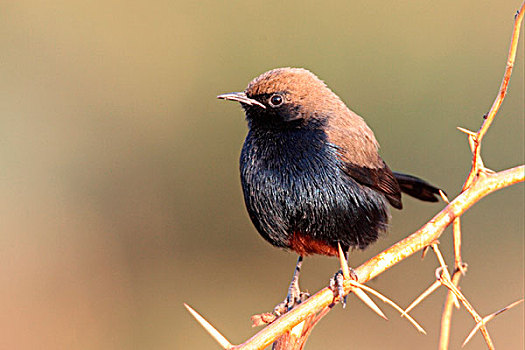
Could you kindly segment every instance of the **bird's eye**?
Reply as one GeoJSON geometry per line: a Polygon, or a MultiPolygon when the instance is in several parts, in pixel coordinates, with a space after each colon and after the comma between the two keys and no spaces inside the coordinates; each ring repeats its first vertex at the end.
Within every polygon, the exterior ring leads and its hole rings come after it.
{"type": "Polygon", "coordinates": [[[271,96],[269,100],[269,104],[273,107],[278,107],[283,104],[284,100],[282,96],[279,94],[275,94],[271,96]]]}

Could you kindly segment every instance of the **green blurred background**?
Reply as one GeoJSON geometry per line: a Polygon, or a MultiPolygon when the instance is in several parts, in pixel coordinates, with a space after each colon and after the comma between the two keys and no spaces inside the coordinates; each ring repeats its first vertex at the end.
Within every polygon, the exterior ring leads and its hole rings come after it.
{"type": "MultiPolygon", "coordinates": [[[[199,310],[235,344],[253,335],[249,315],[268,311],[284,297],[297,256],[272,248],[257,235],[244,210],[238,174],[238,155],[247,129],[239,106],[214,99],[220,93],[243,90],[250,79],[271,68],[283,66],[307,67],[318,75],[370,124],[382,146],[382,155],[392,168],[416,174],[446,189],[451,197],[457,194],[470,167],[471,157],[466,138],[455,126],[477,129],[496,95],[505,66],[514,15],[520,1],[416,1],[380,2],[358,1],[289,2],[205,1],[5,1],[0,7],[0,327],[0,349],[141,349],[218,348],[182,307],[184,301],[199,310]]],[[[524,296],[524,192],[521,184],[486,197],[463,217],[464,257],[470,268],[461,288],[482,315],[490,313],[524,296]]],[[[391,320],[386,323],[351,297],[346,311],[338,307],[313,331],[307,349],[407,349],[436,348],[444,291],[440,289],[412,313],[429,332],[422,336],[388,307],[383,307],[391,320]]],[[[522,39],[507,98],[483,145],[485,165],[498,171],[524,162],[524,57],[522,39]]],[[[430,254],[425,260],[413,256],[369,284],[405,306],[434,280],[435,258],[430,254]]],[[[390,234],[368,250],[352,254],[351,263],[354,267],[416,229],[444,206],[406,200],[403,212],[394,211],[390,234]]],[[[524,348],[523,305],[490,322],[489,329],[499,350],[524,348]]],[[[337,260],[314,256],[305,261],[301,286],[313,292],[326,285],[337,268],[337,260]]],[[[453,318],[452,348],[458,348],[474,324],[469,315],[462,309],[453,318]]],[[[450,229],[439,239],[448,262],[452,262],[450,229]]],[[[483,349],[483,340],[478,333],[466,349],[483,349]]]]}

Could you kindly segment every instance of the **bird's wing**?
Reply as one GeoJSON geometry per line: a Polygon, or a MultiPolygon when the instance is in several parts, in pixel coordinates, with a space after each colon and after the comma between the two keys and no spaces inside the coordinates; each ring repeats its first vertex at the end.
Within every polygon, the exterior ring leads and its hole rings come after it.
{"type": "Polygon", "coordinates": [[[342,161],[341,166],[342,170],[349,176],[359,183],[385,195],[385,196],[393,207],[400,209],[402,208],[401,195],[401,190],[397,181],[393,173],[383,160],[378,153],[378,144],[372,131],[366,124],[362,118],[352,111],[347,108],[343,104],[338,111],[330,116],[326,130],[328,142],[335,148],[338,158],[342,161]]]}
{"type": "Polygon", "coordinates": [[[392,206],[398,209],[402,209],[401,195],[401,191],[398,183],[392,172],[382,159],[381,162],[383,166],[371,168],[369,167],[356,165],[342,159],[344,161],[343,170],[345,173],[361,184],[371,188],[385,195],[385,196],[392,206]]]}

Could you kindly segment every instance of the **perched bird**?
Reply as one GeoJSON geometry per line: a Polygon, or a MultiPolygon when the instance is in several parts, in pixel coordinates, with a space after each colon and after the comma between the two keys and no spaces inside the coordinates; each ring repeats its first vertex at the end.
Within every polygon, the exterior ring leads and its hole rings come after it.
{"type": "Polygon", "coordinates": [[[300,256],[285,304],[290,308],[302,298],[298,283],[298,278],[303,256],[313,254],[338,255],[338,243],[346,253],[353,247],[364,249],[379,238],[380,233],[386,230],[389,218],[389,204],[397,209],[402,209],[401,192],[424,201],[436,202],[439,189],[414,176],[392,172],[378,153],[378,143],[372,131],[361,117],[352,111],[319,78],[309,71],[301,68],[277,68],[264,73],[251,81],[244,92],[222,94],[217,98],[239,102],[245,112],[249,130],[242,149],[240,160],[241,181],[246,207],[253,224],[264,239],[275,246],[295,251],[300,256]]]}

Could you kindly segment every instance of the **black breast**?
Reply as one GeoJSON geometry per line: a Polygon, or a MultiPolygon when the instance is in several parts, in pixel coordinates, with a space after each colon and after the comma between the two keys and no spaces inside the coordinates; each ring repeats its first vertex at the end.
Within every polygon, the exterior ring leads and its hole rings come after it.
{"type": "Polygon", "coordinates": [[[250,218],[260,234],[269,242],[275,246],[291,249],[290,239],[297,233],[336,247],[338,242],[345,248],[355,247],[364,248],[377,239],[380,232],[386,228],[388,217],[387,201],[383,195],[367,187],[356,182],[342,171],[344,167],[336,152],[336,148],[329,144],[323,130],[317,128],[309,129],[305,128],[271,129],[252,127],[247,136],[242,150],[240,162],[241,179],[245,202],[250,218]]]}

